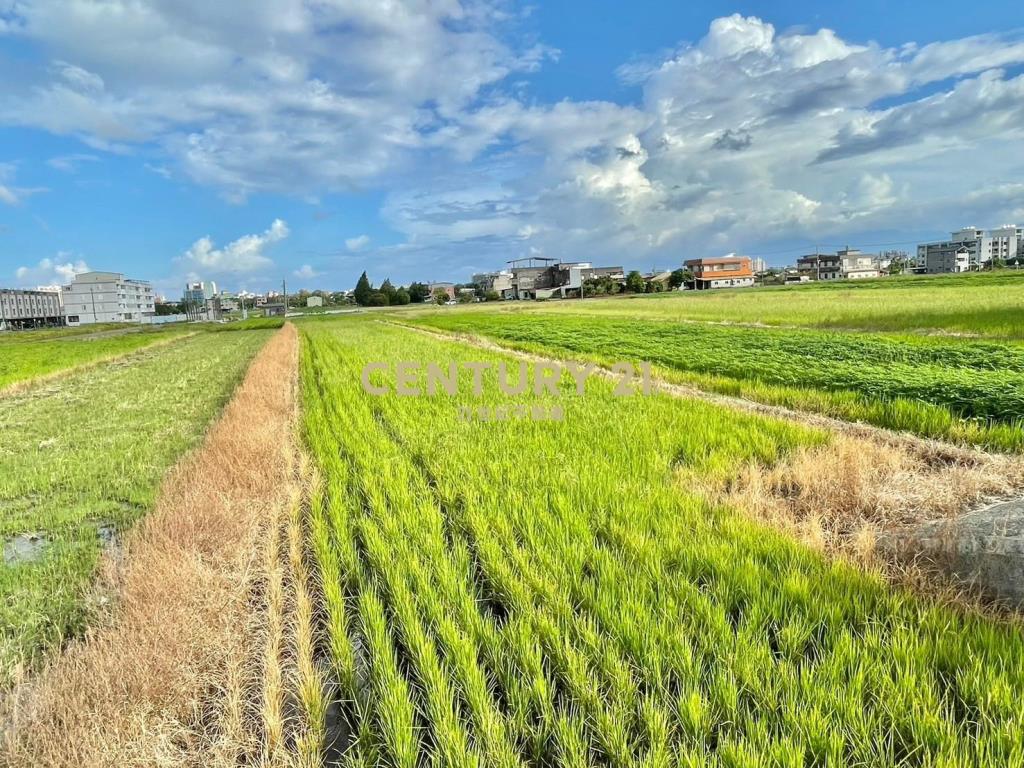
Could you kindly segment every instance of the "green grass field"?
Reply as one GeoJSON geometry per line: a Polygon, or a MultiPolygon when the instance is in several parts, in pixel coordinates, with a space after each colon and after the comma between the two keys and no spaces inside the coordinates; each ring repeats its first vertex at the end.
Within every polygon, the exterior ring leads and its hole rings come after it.
{"type": "Polygon", "coordinates": [[[1024,270],[944,276],[894,277],[873,280],[692,292],[676,292],[644,296],[540,303],[503,303],[503,308],[515,311],[542,308],[545,313],[550,311],[679,321],[688,320],[799,326],[828,329],[849,329],[901,333],[909,332],[975,335],[1024,341],[1024,270]]]}
{"type": "Polygon", "coordinates": [[[12,384],[126,354],[161,341],[172,339],[196,329],[192,327],[178,325],[169,327],[132,328],[101,326],[67,329],[41,329],[0,335],[0,393],[12,384]]]}
{"type": "MultiPolygon", "coordinates": [[[[43,650],[80,631],[89,614],[83,598],[93,575],[104,535],[125,529],[151,509],[162,476],[182,454],[201,440],[206,426],[226,401],[255,353],[269,336],[268,330],[238,334],[199,334],[63,377],[0,399],[0,535],[5,543],[5,558],[0,567],[0,684],[7,682],[19,665],[32,665],[43,650]],[[15,551],[18,540],[28,547],[46,545],[32,557],[15,551]],[[23,542],[25,533],[39,536],[35,544],[23,542]]],[[[51,357],[27,350],[23,359],[48,360],[50,365],[67,367],[69,360],[82,360],[75,345],[89,343],[69,340],[54,347],[51,341],[38,341],[51,357]]],[[[116,337],[117,344],[147,342],[167,336],[142,333],[116,337]]]]}
{"type": "Polygon", "coordinates": [[[605,362],[646,360],[658,365],[664,378],[754,400],[823,413],[851,421],[864,421],[888,428],[1006,451],[1024,451],[1024,347],[999,343],[911,336],[894,338],[872,334],[743,327],[701,323],[679,323],[600,316],[533,312],[439,313],[418,316],[417,323],[442,330],[483,335],[522,349],[605,362]]]}
{"type": "Polygon", "coordinates": [[[347,766],[555,766],[958,766],[1020,765],[1024,759],[1024,639],[1017,628],[933,604],[821,555],[726,508],[714,507],[694,492],[693,476],[726,478],[748,458],[771,464],[798,446],[826,440],[821,433],[695,401],[661,395],[614,397],[607,381],[592,380],[582,397],[564,380],[560,396],[503,396],[488,375],[478,398],[462,376],[457,396],[371,396],[360,387],[360,373],[367,362],[515,362],[500,355],[364,319],[304,324],[301,366],[305,439],[322,476],[311,510],[311,540],[323,587],[326,644],[346,725],[347,766]],[[563,406],[564,420],[464,420],[459,407],[563,406]]]}

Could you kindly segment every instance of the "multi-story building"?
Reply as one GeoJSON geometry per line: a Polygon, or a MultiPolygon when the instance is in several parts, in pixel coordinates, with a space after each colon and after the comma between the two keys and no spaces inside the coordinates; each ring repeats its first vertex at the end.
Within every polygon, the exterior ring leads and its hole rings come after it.
{"type": "Polygon", "coordinates": [[[508,287],[501,292],[504,299],[532,299],[565,298],[569,296],[581,297],[584,282],[596,278],[606,277],[616,281],[623,281],[625,276],[622,266],[595,267],[589,262],[560,262],[554,259],[533,257],[510,262],[511,276],[508,287]],[[535,261],[541,261],[544,265],[535,265],[535,261]]]}
{"type": "Polygon", "coordinates": [[[962,246],[943,249],[930,249],[926,252],[923,268],[916,271],[928,274],[960,273],[969,271],[971,267],[970,252],[967,248],[962,246]]]}
{"type": "Polygon", "coordinates": [[[501,270],[496,272],[480,273],[472,275],[472,281],[482,292],[486,293],[492,291],[502,294],[512,288],[513,275],[511,271],[507,270],[501,270]]]}
{"type": "Polygon", "coordinates": [[[950,240],[919,244],[914,269],[919,272],[929,272],[928,263],[935,265],[946,264],[956,265],[960,262],[955,257],[964,248],[968,255],[968,270],[979,270],[992,263],[993,259],[1005,261],[1024,255],[1024,229],[1015,225],[1005,225],[999,228],[987,231],[973,227],[966,227],[951,233],[950,240]]]}
{"type": "Polygon", "coordinates": [[[837,252],[837,256],[841,264],[842,276],[847,279],[861,279],[876,278],[880,276],[877,257],[873,254],[864,254],[858,249],[848,247],[837,252]]]}
{"type": "Polygon", "coordinates": [[[43,326],[63,325],[63,315],[61,309],[60,293],[54,291],[36,290],[0,289],[0,330],[32,328],[43,326]]]}
{"type": "Polygon", "coordinates": [[[200,281],[187,283],[185,289],[183,296],[183,303],[198,306],[204,306],[207,301],[218,297],[217,287],[215,282],[206,282],[200,281]]]}
{"type": "Polygon", "coordinates": [[[123,274],[108,272],[87,272],[75,276],[72,283],[63,287],[62,291],[64,316],[68,325],[75,326],[99,323],[122,322],[141,323],[155,314],[153,289],[150,282],[125,278],[123,274]]]}
{"type": "Polygon", "coordinates": [[[797,258],[797,270],[798,274],[812,280],[835,280],[843,278],[841,257],[837,254],[813,254],[797,258]]]}
{"type": "Polygon", "coordinates": [[[693,275],[692,287],[697,290],[736,287],[749,287],[754,285],[754,278],[751,261],[748,257],[736,256],[692,259],[684,262],[684,267],[690,270],[693,275]]]}

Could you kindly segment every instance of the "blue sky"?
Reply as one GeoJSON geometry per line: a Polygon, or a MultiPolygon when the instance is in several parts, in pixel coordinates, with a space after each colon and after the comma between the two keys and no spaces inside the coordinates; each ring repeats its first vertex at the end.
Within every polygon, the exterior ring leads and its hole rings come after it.
{"type": "Polygon", "coordinates": [[[530,5],[495,0],[396,2],[389,13],[373,0],[252,0],[245,10],[194,0],[0,0],[0,286],[57,284],[81,269],[112,269],[150,280],[172,298],[189,278],[216,279],[224,288],[262,290],[286,280],[294,287],[350,288],[364,268],[374,281],[455,280],[530,254],[643,268],[675,266],[684,258],[737,251],[785,264],[812,246],[905,247],[969,223],[988,227],[1024,218],[1024,36],[1011,3],[909,3],[702,3],[551,0],[530,5]]]}

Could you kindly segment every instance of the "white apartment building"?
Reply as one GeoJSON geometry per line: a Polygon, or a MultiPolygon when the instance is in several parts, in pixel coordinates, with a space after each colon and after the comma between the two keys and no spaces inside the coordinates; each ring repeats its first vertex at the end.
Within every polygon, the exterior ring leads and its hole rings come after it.
{"type": "Polygon", "coordinates": [[[123,322],[140,323],[155,315],[153,288],[149,282],[125,278],[123,274],[108,272],[87,272],[75,276],[73,283],[63,287],[64,315],[69,326],[123,322]]]}
{"type": "Polygon", "coordinates": [[[59,325],[63,323],[59,293],[53,291],[35,290],[0,289],[0,330],[15,328],[30,328],[47,325],[59,325]]]}
{"type": "Polygon", "coordinates": [[[968,270],[978,270],[990,264],[993,259],[999,259],[1004,261],[1024,255],[1024,228],[1014,225],[1006,225],[989,231],[971,226],[952,232],[949,240],[920,244],[917,249],[917,257],[914,265],[916,270],[930,272],[940,264],[956,264],[963,260],[954,257],[965,249],[968,256],[968,270]]]}
{"type": "Polygon", "coordinates": [[[877,257],[873,254],[864,254],[858,249],[845,248],[837,252],[841,265],[841,275],[847,279],[863,279],[876,278],[880,276],[877,257]]]}

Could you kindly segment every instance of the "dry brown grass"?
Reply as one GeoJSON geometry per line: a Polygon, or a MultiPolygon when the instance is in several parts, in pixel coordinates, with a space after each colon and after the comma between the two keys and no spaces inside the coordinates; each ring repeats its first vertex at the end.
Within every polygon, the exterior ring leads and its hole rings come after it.
{"type": "Polygon", "coordinates": [[[804,541],[829,551],[842,551],[848,554],[867,554],[876,532],[926,520],[948,518],[988,501],[1012,496],[1024,490],[1024,462],[1020,458],[957,450],[957,458],[932,452],[923,442],[918,450],[840,433],[823,446],[799,449],[776,466],[769,467],[749,462],[727,486],[708,490],[712,495],[777,526],[791,531],[804,541]]]}
{"type": "MultiPolygon", "coordinates": [[[[275,578],[285,589],[287,559],[268,556],[269,551],[280,552],[280,522],[287,522],[296,491],[294,422],[296,410],[297,332],[288,324],[261,350],[234,396],[200,448],[183,459],[165,480],[156,509],[129,535],[121,562],[108,561],[101,583],[119,598],[107,621],[58,656],[40,676],[12,696],[0,764],[15,766],[123,766],[285,764],[289,758],[267,749],[269,732],[288,728],[283,704],[270,722],[260,714],[259,692],[269,685],[260,660],[270,653],[267,602],[273,600],[275,578]]],[[[283,635],[272,649],[278,659],[288,656],[283,635]]],[[[283,633],[284,595],[278,605],[283,633]]]]}

